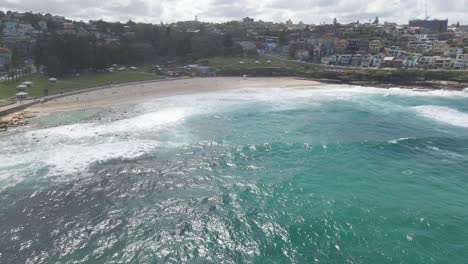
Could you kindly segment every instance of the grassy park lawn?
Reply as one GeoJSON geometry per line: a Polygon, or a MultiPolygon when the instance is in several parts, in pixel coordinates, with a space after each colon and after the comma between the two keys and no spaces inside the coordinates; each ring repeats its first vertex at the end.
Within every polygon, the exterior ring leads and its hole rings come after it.
{"type": "MultiPolygon", "coordinates": [[[[29,88],[28,91],[30,97],[38,97],[44,95],[44,89],[48,88],[48,93],[49,95],[76,90],[104,85],[112,83],[115,84],[120,83],[141,81],[154,80],[159,78],[158,76],[148,73],[133,71],[122,71],[124,72],[104,73],[93,73],[83,74],[78,78],[71,76],[65,76],[58,79],[57,83],[49,85],[47,76],[36,74],[21,78],[14,82],[0,82],[0,99],[3,99],[13,97],[17,92],[15,88],[23,82],[28,81],[33,82],[33,87],[29,88]]],[[[3,101],[0,101],[0,107],[1,105],[3,101]]]]}
{"type": "Polygon", "coordinates": [[[6,100],[5,101],[1,100],[0,101],[0,107],[8,105],[14,103],[12,101],[6,100]]]}
{"type": "Polygon", "coordinates": [[[280,67],[284,67],[297,70],[303,70],[304,68],[296,63],[281,60],[262,55],[251,55],[249,56],[225,57],[214,57],[202,60],[200,60],[200,63],[207,62],[208,66],[219,69],[246,69],[259,68],[280,67]]]}

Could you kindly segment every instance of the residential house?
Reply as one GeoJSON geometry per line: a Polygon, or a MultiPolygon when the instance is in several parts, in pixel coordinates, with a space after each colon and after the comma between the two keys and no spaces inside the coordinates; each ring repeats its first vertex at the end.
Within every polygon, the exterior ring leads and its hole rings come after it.
{"type": "Polygon", "coordinates": [[[437,69],[443,69],[447,70],[452,68],[455,61],[451,58],[441,57],[435,57],[434,63],[434,67],[437,69]]]}
{"type": "Polygon", "coordinates": [[[322,57],[327,57],[332,55],[336,53],[336,48],[338,44],[338,40],[336,37],[332,36],[325,35],[325,36],[306,38],[306,42],[314,47],[313,55],[314,59],[318,60],[322,57]]]}
{"type": "Polygon", "coordinates": [[[196,64],[192,64],[194,65],[189,65],[185,67],[187,69],[187,73],[191,76],[207,77],[211,77],[216,76],[216,71],[208,66],[203,66],[196,64]]]}
{"type": "Polygon", "coordinates": [[[426,69],[433,68],[435,61],[436,57],[432,56],[423,56],[419,58],[418,63],[418,67],[426,69]]]}
{"type": "Polygon", "coordinates": [[[406,54],[405,59],[403,63],[403,66],[407,68],[415,68],[418,64],[419,58],[422,56],[419,54],[406,54]]]}
{"type": "Polygon", "coordinates": [[[446,42],[436,41],[438,42],[434,42],[433,45],[432,50],[433,54],[439,55],[443,55],[443,54],[447,53],[450,48],[450,45],[446,42]]]}
{"type": "Polygon", "coordinates": [[[344,54],[339,56],[339,64],[345,66],[347,66],[351,64],[352,59],[352,55],[350,54],[344,54]]]}
{"type": "Polygon", "coordinates": [[[454,63],[453,68],[453,69],[458,70],[463,70],[468,68],[468,54],[462,54],[458,56],[457,57],[454,63]]]}
{"type": "Polygon", "coordinates": [[[322,57],[320,61],[322,65],[323,64],[328,65],[332,64],[332,58],[330,57],[322,57]]]}
{"type": "Polygon", "coordinates": [[[340,59],[341,55],[332,55],[330,58],[329,64],[338,65],[340,64],[340,59]]]}
{"type": "Polygon", "coordinates": [[[337,44],[337,51],[338,53],[342,53],[346,52],[347,48],[348,50],[349,41],[346,39],[340,39],[337,44]]]}
{"type": "Polygon", "coordinates": [[[360,49],[360,45],[361,39],[357,38],[352,38],[354,39],[349,39],[348,42],[348,50],[354,51],[358,51],[360,49]]]}
{"type": "Polygon", "coordinates": [[[256,43],[253,41],[240,41],[239,43],[243,50],[246,51],[256,51],[257,49],[256,43]]]}
{"type": "Polygon", "coordinates": [[[361,67],[368,68],[372,66],[372,64],[374,56],[370,54],[366,54],[368,55],[363,55],[361,59],[361,67]]]}
{"type": "Polygon", "coordinates": [[[372,62],[372,67],[379,68],[381,67],[383,63],[383,58],[384,60],[385,56],[384,54],[376,54],[378,55],[374,55],[372,62]]]}
{"type": "Polygon", "coordinates": [[[408,44],[408,49],[413,52],[424,53],[429,53],[432,51],[433,43],[431,42],[412,41],[411,41],[408,44]]]}
{"type": "Polygon", "coordinates": [[[402,51],[399,47],[395,46],[391,46],[388,50],[387,52],[389,56],[398,57],[400,57],[402,53],[402,51]]]}
{"type": "Polygon", "coordinates": [[[11,62],[11,58],[12,54],[10,50],[6,48],[0,48],[0,70],[5,70],[11,62]]]}
{"type": "Polygon", "coordinates": [[[395,57],[385,57],[384,56],[383,61],[382,67],[389,68],[393,68],[393,63],[395,59],[395,57]]]}
{"type": "Polygon", "coordinates": [[[42,20],[38,22],[38,25],[43,32],[46,32],[48,29],[48,25],[46,21],[42,20]]]}
{"type": "Polygon", "coordinates": [[[18,31],[18,22],[9,21],[4,23],[3,31],[3,35],[6,37],[14,37],[18,36],[19,32],[18,31]]]}
{"type": "Polygon", "coordinates": [[[354,54],[353,56],[352,54],[351,62],[351,66],[355,67],[359,67],[361,65],[362,55],[360,54],[354,54]]]}
{"type": "Polygon", "coordinates": [[[305,61],[310,59],[311,58],[310,51],[305,49],[300,49],[302,50],[297,50],[295,53],[295,58],[301,60],[305,61]]]}
{"type": "Polygon", "coordinates": [[[369,42],[369,46],[368,49],[369,53],[374,54],[380,53],[383,48],[383,44],[382,41],[378,40],[373,40],[369,42]]]}
{"type": "Polygon", "coordinates": [[[456,48],[449,48],[444,54],[445,56],[453,58],[458,58],[456,57],[460,55],[463,54],[463,49],[458,47],[454,47],[456,48]]]}
{"type": "Polygon", "coordinates": [[[279,37],[266,37],[265,40],[265,48],[268,50],[272,50],[277,48],[278,46],[279,48],[279,37]]]}

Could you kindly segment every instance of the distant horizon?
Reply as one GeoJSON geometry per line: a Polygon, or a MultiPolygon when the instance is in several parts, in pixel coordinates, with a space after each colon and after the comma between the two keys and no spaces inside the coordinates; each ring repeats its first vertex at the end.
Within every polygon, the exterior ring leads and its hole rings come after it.
{"type": "MultiPolygon", "coordinates": [[[[97,18],[82,19],[70,17],[65,15],[47,12],[22,11],[20,10],[6,10],[0,8],[0,12],[4,12],[5,13],[10,12],[25,13],[40,14],[44,15],[49,14],[56,17],[62,17],[68,20],[76,22],[83,22],[98,21],[100,20],[111,23],[118,23],[125,24],[131,21],[137,23],[155,24],[154,25],[162,23],[167,24],[182,22],[186,22],[197,21],[201,23],[217,23],[221,24],[236,21],[241,22],[245,18],[252,18],[256,22],[260,22],[281,24],[285,24],[289,20],[290,20],[295,24],[304,23],[302,24],[316,26],[333,24],[333,17],[331,21],[326,21],[319,23],[308,23],[304,21],[294,21],[293,19],[288,19],[283,21],[273,21],[258,19],[254,17],[250,16],[239,17],[238,19],[231,19],[223,21],[205,21],[201,19],[197,16],[191,19],[181,20],[167,21],[151,22],[139,21],[134,18],[130,18],[124,21],[118,21],[105,19],[96,17],[97,18]]],[[[374,17],[374,19],[364,20],[342,21],[337,17],[337,22],[344,25],[358,22],[363,24],[366,23],[374,23],[375,18],[379,18],[380,24],[389,23],[396,23],[399,25],[408,25],[408,22],[412,20],[448,20],[448,25],[454,25],[459,22],[461,26],[462,25],[468,25],[468,23],[465,24],[459,21],[451,21],[447,18],[412,18],[407,21],[400,23],[396,21],[389,21],[383,20],[379,17],[374,17]]]]}
{"type": "MultiPolygon", "coordinates": [[[[130,20],[137,22],[158,24],[162,22],[169,23],[184,21],[194,21],[196,16],[200,22],[222,23],[232,21],[238,21],[245,17],[251,17],[256,20],[279,23],[290,19],[295,23],[301,21],[306,24],[320,25],[325,23],[330,24],[336,17],[338,22],[344,24],[359,21],[363,23],[379,18],[381,22],[387,21],[406,25],[410,19],[423,19],[427,16],[424,0],[403,1],[399,0],[378,0],[370,2],[362,0],[291,0],[286,3],[279,0],[262,0],[258,1],[248,0],[235,1],[221,0],[203,0],[194,5],[192,1],[184,0],[169,1],[165,0],[154,2],[147,0],[123,0],[117,1],[104,0],[97,2],[82,0],[71,1],[65,0],[59,2],[55,0],[45,0],[39,3],[35,0],[22,0],[16,1],[7,0],[0,4],[0,10],[21,12],[46,13],[62,16],[77,21],[101,20],[124,23],[130,20]]],[[[452,0],[427,0],[427,13],[430,19],[449,19],[449,24],[468,24],[468,19],[465,15],[468,11],[468,3],[452,0]]]]}

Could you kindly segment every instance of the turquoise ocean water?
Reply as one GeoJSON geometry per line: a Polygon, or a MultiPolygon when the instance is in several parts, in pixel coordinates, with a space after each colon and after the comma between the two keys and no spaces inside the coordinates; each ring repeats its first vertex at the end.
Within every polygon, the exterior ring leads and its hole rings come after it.
{"type": "Polygon", "coordinates": [[[309,89],[247,89],[164,98],[127,105],[56,113],[37,119],[31,127],[10,131],[0,136],[0,263],[468,263],[468,93],[441,91],[420,92],[408,90],[325,85],[309,89]]]}

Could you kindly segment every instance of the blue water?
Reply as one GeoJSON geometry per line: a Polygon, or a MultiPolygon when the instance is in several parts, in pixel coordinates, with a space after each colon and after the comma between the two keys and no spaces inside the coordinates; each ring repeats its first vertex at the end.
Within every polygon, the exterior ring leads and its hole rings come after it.
{"type": "Polygon", "coordinates": [[[396,89],[389,90],[346,86],[323,86],[309,89],[248,89],[164,98],[127,105],[56,113],[35,120],[30,127],[11,131],[0,136],[0,263],[467,263],[468,253],[468,93],[441,91],[421,92],[396,89]]]}

